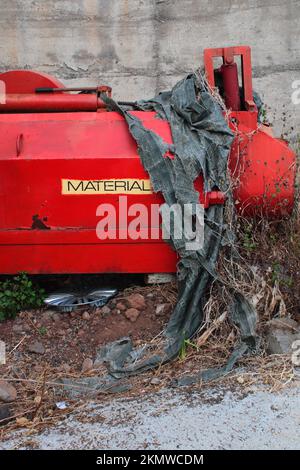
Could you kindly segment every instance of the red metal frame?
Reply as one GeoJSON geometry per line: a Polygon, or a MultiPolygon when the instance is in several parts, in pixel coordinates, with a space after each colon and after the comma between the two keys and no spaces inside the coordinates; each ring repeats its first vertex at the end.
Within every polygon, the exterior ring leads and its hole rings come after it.
{"type": "Polygon", "coordinates": [[[232,64],[237,56],[241,57],[242,71],[243,81],[242,85],[244,90],[245,106],[248,111],[257,111],[253,98],[252,77],[251,50],[249,46],[239,46],[235,47],[204,49],[204,62],[207,80],[211,87],[215,87],[214,68],[214,64],[213,59],[219,57],[223,58],[223,64],[232,64]]]}

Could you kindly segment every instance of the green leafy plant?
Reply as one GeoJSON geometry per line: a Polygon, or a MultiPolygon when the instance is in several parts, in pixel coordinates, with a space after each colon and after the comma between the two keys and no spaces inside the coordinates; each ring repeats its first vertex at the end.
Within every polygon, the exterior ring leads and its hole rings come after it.
{"type": "Polygon", "coordinates": [[[195,348],[197,351],[197,353],[199,349],[197,345],[189,340],[190,339],[185,339],[182,343],[179,353],[180,360],[185,360],[185,359],[187,355],[187,348],[190,347],[195,348]]]}
{"type": "Polygon", "coordinates": [[[294,283],[292,278],[284,273],[284,267],[278,262],[274,262],[272,266],[271,277],[271,281],[273,285],[277,282],[281,288],[282,287],[292,288],[294,283]]]}
{"type": "Polygon", "coordinates": [[[279,282],[281,278],[281,273],[282,267],[280,263],[279,262],[275,262],[272,264],[271,277],[271,281],[274,286],[275,282],[279,282]]]}
{"type": "Polygon", "coordinates": [[[260,110],[260,118],[262,123],[266,124],[268,123],[267,114],[267,110],[264,106],[264,104],[260,110]]]}
{"type": "Polygon", "coordinates": [[[39,328],[38,331],[41,336],[43,336],[47,334],[47,328],[43,326],[39,328]]]}
{"type": "Polygon", "coordinates": [[[255,241],[254,242],[253,232],[253,228],[251,224],[250,224],[244,228],[243,238],[242,245],[243,243],[243,248],[249,251],[253,251],[256,249],[257,245],[255,241]]]}
{"type": "Polygon", "coordinates": [[[11,279],[0,282],[0,321],[10,318],[15,318],[18,312],[24,309],[42,307],[45,294],[44,290],[35,286],[25,273],[21,273],[11,279]]]}

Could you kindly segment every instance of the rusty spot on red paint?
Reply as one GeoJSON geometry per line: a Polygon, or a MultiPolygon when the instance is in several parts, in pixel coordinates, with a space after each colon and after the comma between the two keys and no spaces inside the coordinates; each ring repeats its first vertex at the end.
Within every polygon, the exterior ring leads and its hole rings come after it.
{"type": "Polygon", "coordinates": [[[38,214],[32,216],[32,224],[31,229],[40,230],[50,230],[50,226],[49,228],[45,223],[47,221],[47,217],[43,217],[43,219],[39,218],[38,214]]]}

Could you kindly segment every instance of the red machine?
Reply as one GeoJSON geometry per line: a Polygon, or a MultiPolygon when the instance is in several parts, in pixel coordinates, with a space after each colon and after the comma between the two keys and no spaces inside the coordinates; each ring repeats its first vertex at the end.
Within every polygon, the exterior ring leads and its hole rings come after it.
{"type": "MultiPolygon", "coordinates": [[[[114,240],[99,240],[96,235],[97,216],[96,209],[100,203],[111,203],[118,209],[118,197],[123,194],[128,195],[128,203],[142,203],[149,207],[163,202],[161,195],[152,193],[148,175],[142,167],[135,142],[130,135],[124,119],[116,112],[108,112],[98,92],[111,93],[109,86],[92,89],[93,93],[75,93],[83,89],[65,89],[61,83],[46,75],[30,71],[14,71],[0,74],[0,83],[5,83],[5,99],[0,105],[0,273],[11,274],[23,271],[34,274],[65,273],[157,273],[176,272],[176,255],[165,241],[153,239],[131,240],[121,236],[114,240]]],[[[234,195],[238,210],[246,216],[263,215],[269,217],[280,217],[292,212],[294,196],[295,156],[284,141],[274,138],[269,127],[258,123],[258,110],[253,100],[250,47],[206,49],[204,56],[207,79],[212,88],[218,83],[228,109],[229,124],[236,134],[230,157],[230,167],[234,184],[234,195]],[[216,57],[221,57],[224,63],[216,69],[213,62],[216,57]],[[236,56],[241,58],[240,84],[236,56]]],[[[154,112],[133,111],[143,122],[146,127],[155,131],[168,143],[172,142],[169,124],[157,118],[154,112]]],[[[202,179],[195,183],[200,191],[200,200],[207,207],[212,204],[223,204],[226,196],[218,191],[203,194],[202,179]]],[[[119,234],[127,230],[127,223],[116,226],[119,234]]]]}

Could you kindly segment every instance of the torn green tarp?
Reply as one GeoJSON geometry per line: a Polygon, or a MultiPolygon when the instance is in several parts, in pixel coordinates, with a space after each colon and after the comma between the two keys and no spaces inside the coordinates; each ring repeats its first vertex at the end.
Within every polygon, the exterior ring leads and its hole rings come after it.
{"type": "MultiPolygon", "coordinates": [[[[159,118],[169,121],[174,142],[171,146],[158,135],[145,127],[137,117],[104,94],[100,96],[110,109],[118,112],[125,118],[130,132],[137,144],[142,164],[149,174],[154,192],[161,192],[167,205],[180,204],[194,204],[199,202],[199,194],[194,187],[194,181],[202,173],[206,192],[217,188],[228,192],[227,161],[232,142],[234,137],[223,116],[221,107],[209,91],[201,75],[190,74],[176,85],[171,91],[161,93],[153,99],[136,103],[137,109],[155,111],[159,118]],[[163,157],[169,150],[174,154],[174,159],[163,157]]],[[[184,237],[178,240],[171,236],[171,244],[180,256],[178,267],[179,290],[178,301],[164,333],[164,345],[158,352],[152,351],[150,345],[137,350],[123,348],[124,354],[115,355],[112,351],[120,346],[117,341],[108,345],[106,365],[111,376],[119,378],[155,367],[177,356],[185,340],[192,337],[199,329],[203,320],[203,307],[207,298],[208,288],[213,279],[217,279],[216,266],[226,227],[224,221],[224,208],[216,204],[205,211],[204,244],[202,250],[192,251],[186,249],[186,244],[189,240],[184,237]]],[[[205,371],[194,379],[213,378],[229,371],[240,356],[250,349],[255,348],[256,341],[255,336],[256,313],[252,305],[239,293],[235,293],[231,308],[233,321],[241,330],[241,342],[224,368],[205,371]]]]}

